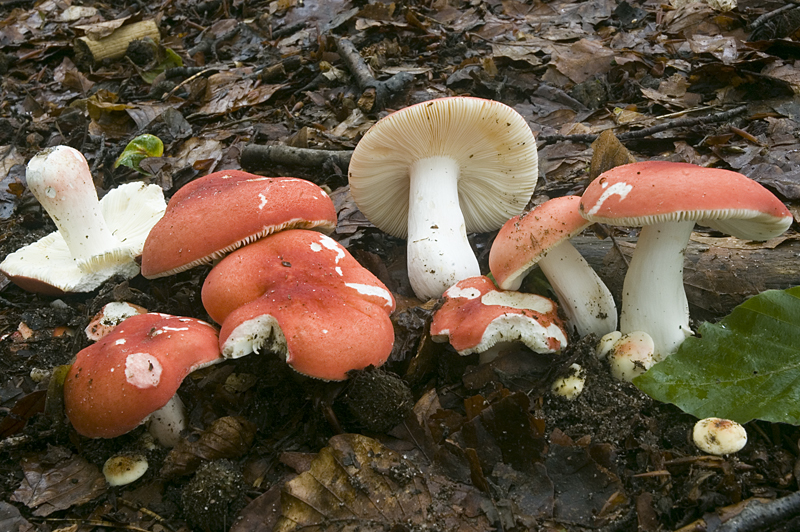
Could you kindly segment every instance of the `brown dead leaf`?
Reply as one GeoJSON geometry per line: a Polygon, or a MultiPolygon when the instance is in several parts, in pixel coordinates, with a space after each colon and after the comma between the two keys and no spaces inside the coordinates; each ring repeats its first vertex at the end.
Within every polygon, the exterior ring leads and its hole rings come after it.
{"type": "Polygon", "coordinates": [[[186,475],[197,469],[201,462],[226,458],[233,459],[241,457],[248,451],[254,440],[256,429],[255,424],[241,417],[225,416],[214,421],[206,430],[201,433],[196,441],[190,441],[183,439],[168,453],[161,471],[161,475],[168,478],[186,475]]]}
{"type": "Polygon", "coordinates": [[[11,497],[12,501],[23,503],[30,508],[35,508],[33,515],[42,517],[57,511],[88,502],[106,492],[106,483],[103,475],[97,466],[63,448],[51,448],[45,453],[38,453],[24,456],[21,463],[25,478],[11,497]]]}
{"type": "Polygon", "coordinates": [[[344,434],[331,438],[329,446],[322,449],[308,471],[300,475],[285,485],[281,501],[283,514],[274,528],[275,532],[286,532],[315,527],[325,528],[328,523],[386,529],[396,526],[409,527],[424,527],[458,531],[487,530],[491,528],[490,522],[481,510],[483,504],[492,504],[472,486],[459,484],[440,476],[423,474],[415,465],[373,439],[357,434],[344,434]]]}
{"type": "Polygon", "coordinates": [[[245,107],[256,105],[267,101],[276,91],[285,86],[284,84],[258,84],[258,80],[244,77],[252,73],[252,69],[233,69],[228,71],[220,72],[209,77],[206,89],[205,104],[198,110],[197,115],[221,115],[245,107]]]}
{"type": "Polygon", "coordinates": [[[34,526],[30,523],[21,515],[19,510],[14,506],[4,501],[0,501],[0,530],[12,532],[34,532],[34,526]]]}
{"type": "Polygon", "coordinates": [[[590,178],[594,179],[603,173],[617,166],[637,162],[633,156],[617,138],[611,130],[604,130],[591,145],[593,151],[590,169],[590,178]]]}
{"type": "Polygon", "coordinates": [[[559,72],[575,83],[581,83],[595,76],[603,74],[610,70],[614,59],[614,52],[598,41],[586,39],[582,39],[569,46],[557,46],[557,53],[552,56],[551,63],[559,72]]]}

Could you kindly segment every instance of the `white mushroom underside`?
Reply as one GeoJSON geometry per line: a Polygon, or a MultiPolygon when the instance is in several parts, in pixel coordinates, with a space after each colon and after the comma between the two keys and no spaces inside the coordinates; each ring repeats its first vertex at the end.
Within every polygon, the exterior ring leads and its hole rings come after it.
{"type": "Polygon", "coordinates": [[[125,184],[110,191],[100,201],[101,211],[112,234],[125,246],[124,261],[119,261],[120,256],[115,256],[108,263],[109,255],[89,262],[94,271],[86,271],[78,266],[61,234],[54,232],[34,243],[8,255],[0,265],[0,269],[9,276],[20,276],[38,280],[56,287],[65,292],[87,292],[95,289],[112,276],[119,274],[130,279],[139,273],[139,267],[133,259],[141,254],[147,235],[152,227],[163,215],[166,205],[161,188],[156,185],[147,185],[137,182],[125,184]]]}
{"type": "Polygon", "coordinates": [[[264,315],[246,321],[234,328],[222,346],[222,355],[226,358],[238,358],[253,353],[257,353],[263,348],[276,352],[285,358],[288,357],[288,349],[286,339],[277,320],[272,315],[264,315]]]}
{"type": "Polygon", "coordinates": [[[458,352],[463,356],[487,351],[498,343],[522,342],[531,350],[538,353],[552,353],[556,351],[551,347],[550,338],[558,341],[562,347],[567,346],[567,339],[558,325],[552,324],[545,327],[535,319],[518,314],[505,314],[492,321],[484,332],[479,343],[473,347],[458,352]]]}

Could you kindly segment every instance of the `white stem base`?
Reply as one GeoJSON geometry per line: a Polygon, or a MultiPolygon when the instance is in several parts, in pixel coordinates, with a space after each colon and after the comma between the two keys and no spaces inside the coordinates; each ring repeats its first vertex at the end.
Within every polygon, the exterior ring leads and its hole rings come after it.
{"type": "Polygon", "coordinates": [[[561,306],[569,320],[570,324],[581,337],[593,332],[599,337],[617,329],[617,310],[612,294],[593,269],[571,243],[564,242],[551,250],[538,262],[539,266],[554,290],[561,306]]]}
{"type": "Polygon", "coordinates": [[[148,425],[148,429],[151,434],[162,446],[170,448],[174,447],[181,439],[180,433],[188,427],[185,408],[184,404],[176,393],[166,405],[151,414],[147,421],[148,425]]]}
{"type": "Polygon", "coordinates": [[[417,297],[424,300],[440,297],[444,291],[461,280],[480,275],[480,268],[467,238],[466,229],[458,198],[458,187],[459,165],[449,157],[431,157],[415,162],[410,169],[409,213],[407,253],[409,281],[417,297]]]}
{"type": "Polygon", "coordinates": [[[655,348],[654,358],[657,363],[672,354],[685,339],[693,334],[689,326],[689,310],[683,284],[683,270],[684,254],[695,222],[667,222],[643,227],[630,263],[623,285],[623,299],[620,320],[620,331],[625,335],[639,330],[646,332],[652,337],[655,348]]]}

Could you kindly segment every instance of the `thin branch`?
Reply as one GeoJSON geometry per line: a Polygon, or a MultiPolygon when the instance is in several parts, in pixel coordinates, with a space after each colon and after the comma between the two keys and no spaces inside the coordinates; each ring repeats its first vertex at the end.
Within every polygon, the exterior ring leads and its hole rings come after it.
{"type": "Polygon", "coordinates": [[[251,172],[266,171],[275,165],[322,168],[324,165],[332,163],[346,171],[349,165],[352,150],[325,150],[305,148],[299,148],[283,145],[251,145],[244,147],[240,158],[240,162],[244,170],[251,172]]]}
{"type": "Polygon", "coordinates": [[[351,41],[345,38],[341,38],[336,41],[337,45],[337,50],[350,71],[355,78],[358,85],[362,92],[357,105],[365,113],[377,112],[383,109],[389,98],[401,90],[413,80],[413,74],[406,72],[399,72],[383,82],[375,79],[369,66],[351,41]]]}
{"type": "MultiPolygon", "coordinates": [[[[647,128],[621,133],[616,137],[621,141],[643,138],[659,132],[674,128],[687,127],[691,127],[702,124],[708,124],[726,121],[746,111],[748,107],[747,105],[742,105],[730,110],[700,117],[681,118],[673,120],[647,128]]],[[[594,134],[583,134],[581,135],[558,135],[540,136],[537,141],[542,142],[546,145],[561,141],[567,141],[583,143],[591,143],[599,136],[594,134]]]]}

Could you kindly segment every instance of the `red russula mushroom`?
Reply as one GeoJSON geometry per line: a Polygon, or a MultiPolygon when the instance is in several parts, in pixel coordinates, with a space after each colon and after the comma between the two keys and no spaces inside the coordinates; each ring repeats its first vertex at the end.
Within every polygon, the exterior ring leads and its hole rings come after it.
{"type": "Polygon", "coordinates": [[[336,213],[332,201],[320,187],[306,180],[288,177],[265,177],[234,170],[225,170],[194,180],[177,191],[170,200],[163,218],[151,231],[145,243],[142,258],[142,275],[150,279],[175,274],[201,264],[207,264],[244,245],[270,234],[289,228],[303,228],[331,232],[336,225],[336,213]]]}
{"type": "MultiPolygon", "coordinates": [[[[112,438],[129,432],[145,421],[157,411],[165,407],[169,408],[183,379],[194,370],[221,361],[217,332],[213,326],[197,319],[153,313],[132,316],[124,321],[102,339],[79,352],[64,382],[64,403],[67,416],[78,433],[91,438],[112,438]]],[[[170,438],[180,431],[180,426],[165,427],[170,438]]],[[[169,425],[175,422],[171,419],[164,422],[169,425]]]]}
{"type": "Polygon", "coordinates": [[[375,276],[363,267],[336,241],[320,233],[304,230],[286,230],[234,251],[214,267],[207,277],[202,290],[203,303],[210,316],[221,325],[220,344],[224,357],[237,358],[267,347],[281,354],[296,371],[312,377],[327,380],[344,380],[349,370],[382,365],[391,352],[394,336],[390,315],[395,305],[393,296],[375,276]]]}
{"type": "Polygon", "coordinates": [[[499,102],[471,97],[450,97],[423,102],[390,114],[376,123],[361,139],[355,149],[349,165],[350,192],[360,210],[380,229],[395,236],[408,239],[408,278],[416,295],[421,299],[436,298],[458,281],[481,273],[467,237],[467,232],[485,232],[497,229],[510,217],[521,212],[531,197],[538,178],[538,159],[535,139],[525,119],[512,108],[499,102]]]}
{"type": "Polygon", "coordinates": [[[624,226],[643,226],[624,281],[620,328],[623,334],[639,331],[647,332],[652,338],[655,346],[655,360],[659,361],[674,352],[690,334],[688,305],[683,285],[683,263],[685,249],[696,222],[745,240],[764,240],[780,235],[791,225],[793,217],[784,204],[763,186],[741,174],[732,171],[664,161],[634,163],[616,167],[602,174],[589,185],[581,200],[582,215],[589,221],[624,226]]]}
{"type": "Polygon", "coordinates": [[[602,336],[616,329],[617,323],[616,305],[610,291],[583,257],[569,241],[591,224],[580,215],[579,205],[581,200],[580,196],[566,196],[549,200],[526,213],[512,218],[505,223],[493,242],[489,257],[489,265],[497,285],[504,290],[518,290],[525,277],[537,264],[549,281],[571,325],[582,336],[592,333],[602,336]]]}
{"type": "Polygon", "coordinates": [[[458,282],[444,293],[444,305],[434,314],[430,331],[433,341],[448,342],[463,356],[481,352],[481,362],[488,362],[496,356],[498,348],[503,344],[520,341],[536,353],[553,353],[567,346],[567,336],[563,325],[557,314],[557,305],[552,301],[539,295],[509,291],[499,291],[488,277],[478,276],[458,282]]]}

